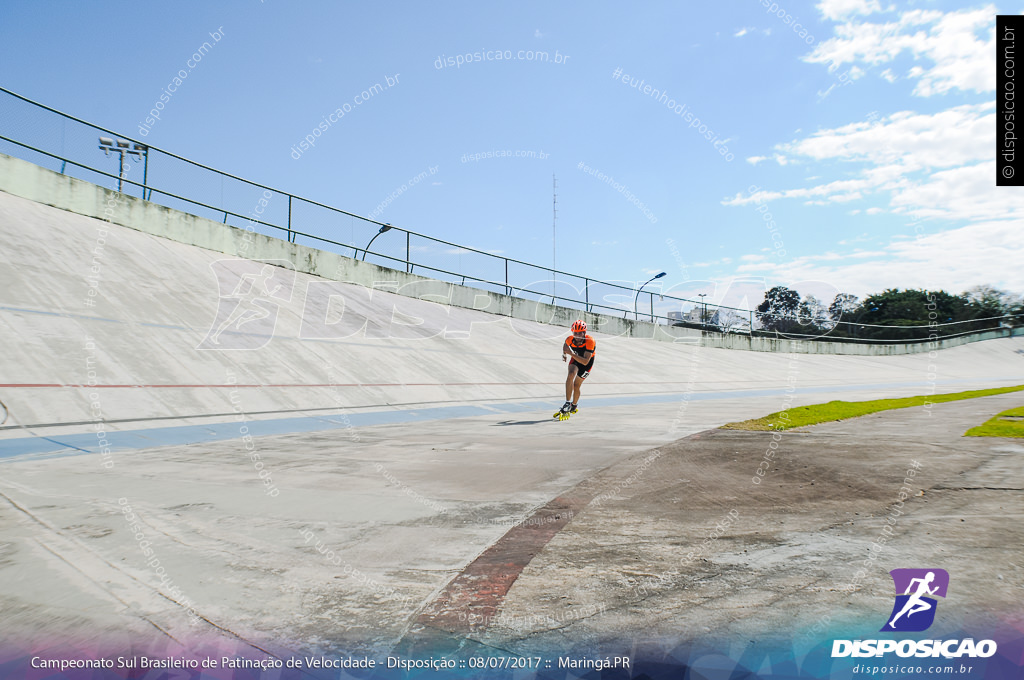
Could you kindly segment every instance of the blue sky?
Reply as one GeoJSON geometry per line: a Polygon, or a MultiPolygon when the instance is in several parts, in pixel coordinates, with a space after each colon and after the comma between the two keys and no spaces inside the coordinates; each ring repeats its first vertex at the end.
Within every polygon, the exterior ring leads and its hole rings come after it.
{"type": "MultiPolygon", "coordinates": [[[[819,281],[818,288],[862,295],[892,287],[924,287],[959,292],[982,283],[1024,293],[1024,199],[1018,188],[995,188],[994,15],[1021,11],[1015,4],[876,0],[670,2],[625,5],[603,2],[296,3],[280,1],[88,3],[11,0],[0,5],[0,84],[32,99],[134,137],[164,88],[212,32],[222,35],[177,89],[144,139],[153,145],[268,185],[366,216],[395,194],[376,219],[454,242],[547,266],[552,263],[552,174],[558,179],[557,268],[610,281],[641,282],[663,269],[665,290],[723,298],[737,279],[757,286],[819,281]],[[328,114],[347,108],[305,151],[297,146],[328,114]],[[581,164],[618,182],[622,191],[579,168],[581,164]],[[676,108],[642,90],[647,85],[669,95],[676,108]],[[446,60],[477,53],[482,60],[447,66],[446,60]],[[362,92],[391,83],[357,104],[362,92]]],[[[309,225],[310,232],[365,244],[363,231],[309,225]]]]}

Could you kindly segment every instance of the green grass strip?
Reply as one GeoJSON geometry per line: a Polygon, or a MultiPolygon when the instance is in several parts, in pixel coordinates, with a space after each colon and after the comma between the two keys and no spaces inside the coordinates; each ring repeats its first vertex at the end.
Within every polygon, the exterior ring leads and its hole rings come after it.
{"type": "Polygon", "coordinates": [[[1024,406],[1002,412],[979,426],[969,429],[964,436],[987,437],[1009,437],[1024,438],[1024,421],[1001,420],[1005,417],[1024,417],[1024,406]]]}
{"type": "MultiPolygon", "coordinates": [[[[752,430],[757,431],[786,430],[821,423],[848,419],[887,410],[920,406],[929,403],[940,403],[995,395],[1024,390],[1024,385],[1008,387],[943,394],[892,399],[883,399],[857,402],[833,401],[823,404],[795,407],[788,410],[770,414],[761,418],[725,424],[720,429],[752,430]]],[[[1015,424],[1008,421],[998,421],[1002,424],[1011,425],[1015,424]]],[[[1005,435],[981,435],[985,436],[1007,436],[1005,435]]]]}

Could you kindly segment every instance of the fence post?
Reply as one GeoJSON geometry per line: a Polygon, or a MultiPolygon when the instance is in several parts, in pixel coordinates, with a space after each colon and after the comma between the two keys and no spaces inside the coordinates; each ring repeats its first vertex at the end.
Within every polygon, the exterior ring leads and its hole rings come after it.
{"type": "Polygon", "coordinates": [[[589,299],[589,279],[585,277],[585,308],[587,312],[590,312],[589,299]]]}
{"type": "Polygon", "coordinates": [[[505,283],[506,295],[511,295],[509,284],[508,267],[508,258],[504,258],[505,260],[505,283]]]}
{"type": "Polygon", "coordinates": [[[651,322],[654,323],[654,319],[653,298],[653,292],[650,292],[650,302],[651,318],[651,322]]]}
{"type": "Polygon", "coordinates": [[[288,224],[287,222],[288,229],[288,241],[292,242],[291,220],[292,214],[292,195],[288,194],[288,224]]]}
{"type": "Polygon", "coordinates": [[[752,339],[753,333],[753,312],[751,309],[749,312],[749,335],[752,339]]]}
{"type": "Polygon", "coordinates": [[[407,237],[407,253],[406,251],[407,259],[407,273],[411,273],[410,247],[410,232],[406,231],[407,237]]]}

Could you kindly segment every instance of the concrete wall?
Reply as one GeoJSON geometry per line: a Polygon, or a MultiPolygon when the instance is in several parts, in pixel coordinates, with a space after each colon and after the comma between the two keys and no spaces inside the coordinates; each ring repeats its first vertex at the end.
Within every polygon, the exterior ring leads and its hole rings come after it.
{"type": "MultiPolygon", "coordinates": [[[[858,343],[822,340],[804,341],[796,351],[811,354],[858,355],[863,356],[883,356],[905,354],[915,354],[955,347],[970,343],[994,339],[1024,336],[1024,327],[985,331],[932,341],[897,343],[858,343]]],[[[745,335],[707,332],[701,344],[708,347],[770,352],[793,352],[793,340],[782,338],[752,337],[745,335]]]]}
{"type": "MultiPolygon", "coordinates": [[[[331,280],[351,283],[438,303],[545,324],[565,326],[582,317],[592,329],[607,335],[692,343],[700,341],[701,331],[591,313],[440,281],[278,239],[167,208],[159,204],[114,192],[93,184],[52,171],[20,159],[0,154],[0,191],[77,214],[100,219],[149,234],[231,256],[264,262],[288,261],[295,270],[331,280]]],[[[801,342],[799,351],[812,354],[860,355],[875,356],[919,353],[1009,335],[1009,331],[974,334],[932,343],[884,344],[860,344],[819,341],[801,342]]],[[[793,352],[790,341],[705,331],[702,344],[708,347],[765,352],[793,352]]]]}

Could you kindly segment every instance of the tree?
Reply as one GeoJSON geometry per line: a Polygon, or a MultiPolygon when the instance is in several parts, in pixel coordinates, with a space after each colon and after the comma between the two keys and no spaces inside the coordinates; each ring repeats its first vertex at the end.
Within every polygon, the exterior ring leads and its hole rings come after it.
{"type": "Polygon", "coordinates": [[[766,292],[764,301],[757,308],[757,316],[763,330],[782,332],[789,332],[795,329],[798,325],[796,320],[797,312],[800,302],[799,294],[795,291],[784,286],[776,286],[766,292]]]}
{"type": "Polygon", "coordinates": [[[829,315],[833,321],[837,322],[856,311],[860,305],[858,297],[850,294],[842,293],[838,293],[835,297],[828,309],[829,315]]]}
{"type": "Polygon", "coordinates": [[[978,309],[972,307],[966,297],[952,295],[943,291],[886,289],[883,293],[867,296],[862,305],[863,312],[858,315],[856,322],[880,327],[858,328],[859,337],[878,339],[926,339],[932,334],[945,335],[988,327],[985,322],[973,324],[967,322],[978,317],[978,309]]]}
{"type": "MultiPolygon", "coordinates": [[[[973,319],[987,319],[1012,315],[1015,307],[1021,303],[1014,294],[989,286],[975,286],[964,293],[962,297],[966,298],[974,312],[973,319]]],[[[985,326],[986,322],[979,322],[980,326],[985,326]]],[[[1008,318],[1001,321],[1010,321],[1008,318]]]]}
{"type": "Polygon", "coordinates": [[[746,332],[749,324],[748,316],[740,313],[734,310],[720,309],[718,312],[717,325],[722,332],[746,332]]]}
{"type": "Polygon", "coordinates": [[[1008,311],[1012,318],[1009,320],[1012,325],[1020,325],[1024,324],[1024,296],[1021,296],[1013,303],[1008,311]]]}
{"type": "Polygon", "coordinates": [[[831,330],[835,325],[828,316],[827,310],[822,302],[812,295],[808,294],[800,304],[797,313],[797,318],[804,332],[808,334],[818,334],[825,333],[831,330]]]}

